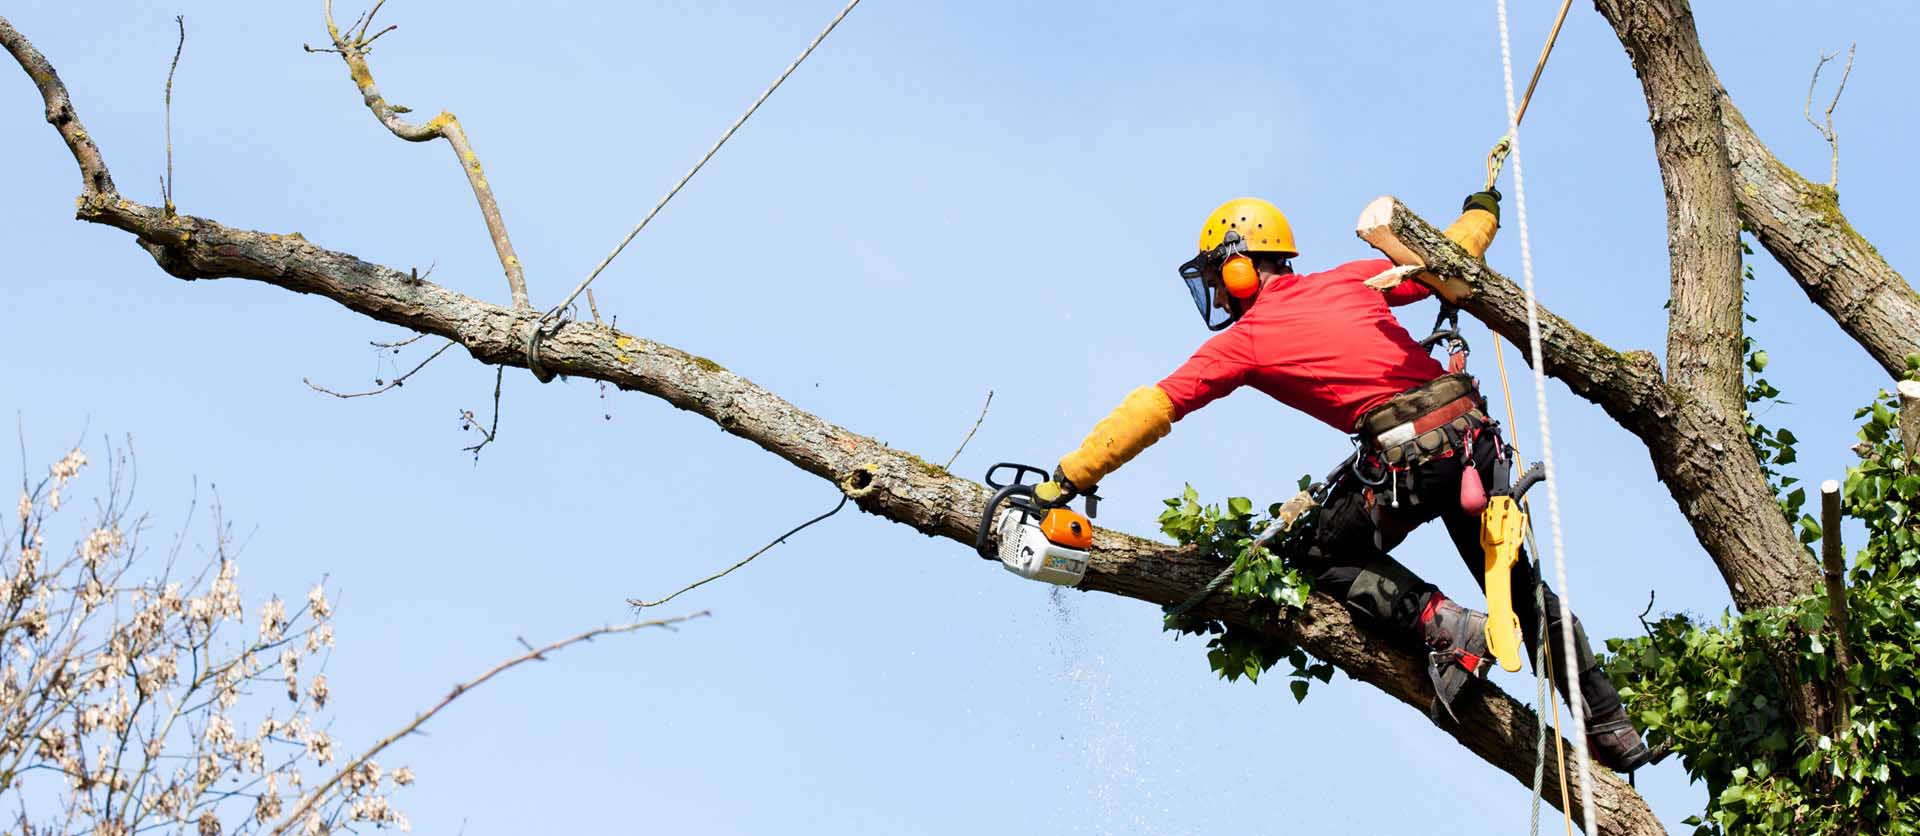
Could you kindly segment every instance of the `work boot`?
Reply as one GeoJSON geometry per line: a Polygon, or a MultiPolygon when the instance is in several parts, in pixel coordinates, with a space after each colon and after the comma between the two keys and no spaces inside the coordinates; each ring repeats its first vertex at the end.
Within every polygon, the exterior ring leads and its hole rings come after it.
{"type": "Polygon", "coordinates": [[[1457,723],[1451,704],[1470,681],[1484,679],[1491,664],[1486,638],[1487,615],[1467,610],[1435,590],[1431,595],[1418,620],[1421,637],[1430,649],[1428,670],[1435,690],[1435,698],[1429,709],[1430,719],[1439,724],[1442,708],[1446,715],[1457,723]]]}
{"type": "Polygon", "coordinates": [[[1630,773],[1642,766],[1660,762],[1670,753],[1670,747],[1664,743],[1656,747],[1648,747],[1629,719],[1624,708],[1616,703],[1612,710],[1599,715],[1587,717],[1586,726],[1588,746],[1591,756],[1602,765],[1617,772],[1630,773]]]}

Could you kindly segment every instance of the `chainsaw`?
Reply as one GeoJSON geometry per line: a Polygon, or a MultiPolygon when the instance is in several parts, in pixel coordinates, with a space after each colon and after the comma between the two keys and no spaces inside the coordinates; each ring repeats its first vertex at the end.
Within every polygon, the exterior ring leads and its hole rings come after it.
{"type": "Polygon", "coordinates": [[[1087,511],[1084,516],[1065,505],[1074,495],[1064,496],[1058,505],[1043,504],[1034,495],[1035,486],[1049,478],[1047,471],[1027,465],[1003,462],[990,468],[984,480],[995,492],[982,511],[976,538],[976,549],[984,559],[999,560],[1007,570],[1025,578],[1066,586],[1076,586],[1086,575],[1093,530],[1090,519],[1097,511],[1098,497],[1090,491],[1083,494],[1087,511]],[[1003,481],[1005,471],[1011,471],[1011,478],[1003,481]]]}

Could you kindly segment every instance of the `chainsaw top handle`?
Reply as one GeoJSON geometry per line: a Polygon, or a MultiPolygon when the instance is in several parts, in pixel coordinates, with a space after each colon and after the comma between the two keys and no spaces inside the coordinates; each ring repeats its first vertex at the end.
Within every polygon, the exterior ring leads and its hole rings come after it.
{"type": "Polygon", "coordinates": [[[1030,486],[1049,480],[1049,473],[1043,469],[1025,464],[1009,462],[1001,462],[990,468],[985,477],[986,484],[996,490],[1011,486],[1030,486]],[[1013,471],[1012,481],[1004,482],[996,478],[996,474],[1009,469],[1013,471]],[[1035,481],[1030,483],[1025,480],[1028,475],[1035,477],[1035,481]]]}

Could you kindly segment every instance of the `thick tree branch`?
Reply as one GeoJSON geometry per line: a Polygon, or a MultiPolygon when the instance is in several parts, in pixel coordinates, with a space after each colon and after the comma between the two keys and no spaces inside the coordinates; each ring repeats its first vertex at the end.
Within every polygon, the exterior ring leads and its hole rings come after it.
{"type": "Polygon", "coordinates": [[[1694,34],[1693,16],[1686,0],[1630,0],[1608,4],[1615,11],[1607,15],[1643,83],[1659,166],[1666,194],[1671,280],[1667,372],[1673,385],[1730,416],[1742,416],[1745,405],[1742,372],[1742,297],[1738,215],[1728,155],[1718,116],[1718,83],[1694,34]]]}
{"type": "MultiPolygon", "coordinates": [[[[1905,356],[1920,352],[1920,294],[1853,228],[1839,208],[1837,193],[1832,187],[1811,182],[1783,163],[1761,142],[1703,59],[1692,71],[1703,72],[1714,89],[1729,162],[1733,168],[1740,218],[1818,307],[1822,308],[1896,380],[1905,374],[1905,356]]],[[[1683,28],[1672,20],[1646,19],[1627,31],[1638,37],[1663,37],[1694,54],[1700,54],[1699,38],[1689,19],[1683,28]],[[1661,23],[1669,27],[1662,32],[1652,29],[1661,23]]],[[[1648,91],[1704,83],[1683,76],[1681,67],[1666,62],[1643,65],[1635,64],[1648,91]]],[[[1597,9],[1621,32],[1620,9],[1610,2],[1596,2],[1597,9]]]]}
{"type": "Polygon", "coordinates": [[[57,129],[80,169],[83,196],[116,193],[116,189],[100,152],[73,109],[68,93],[53,67],[37,49],[4,18],[0,16],[0,42],[17,61],[36,85],[44,100],[46,121],[57,129]]]}
{"type": "Polygon", "coordinates": [[[326,24],[334,51],[342,57],[367,107],[397,137],[413,142],[424,142],[443,137],[455,152],[468,179],[509,284],[511,297],[515,308],[530,307],[522,266],[509,239],[504,221],[479,159],[473,150],[458,119],[449,112],[443,111],[424,124],[410,123],[400,116],[401,110],[387,102],[375,83],[366,59],[367,46],[393,27],[368,37],[366,32],[379,8],[378,4],[345,32],[338,28],[333,18],[331,0],[324,0],[326,24]]]}
{"type": "Polygon", "coordinates": [[[1837,193],[1831,188],[1808,180],[1780,161],[1762,142],[1723,91],[1720,114],[1739,191],[1741,216],[1760,242],[1817,306],[1826,311],[1889,375],[1897,379],[1905,374],[1905,356],[1920,352],[1920,295],[1850,223],[1839,208],[1837,193]]]}

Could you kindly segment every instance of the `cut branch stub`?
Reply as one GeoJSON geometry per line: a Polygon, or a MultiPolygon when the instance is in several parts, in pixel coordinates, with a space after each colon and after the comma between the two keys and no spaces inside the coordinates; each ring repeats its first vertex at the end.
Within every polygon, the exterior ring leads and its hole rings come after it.
{"type": "MultiPolygon", "coordinates": [[[[1356,224],[1356,234],[1397,265],[1405,267],[1425,267],[1426,263],[1395,235],[1392,225],[1392,219],[1397,200],[1389,196],[1382,196],[1369,203],[1363,210],[1356,224]]],[[[1470,286],[1458,280],[1437,276],[1430,272],[1421,271],[1415,277],[1432,287],[1447,302],[1456,304],[1473,292],[1470,286]]]]}
{"type": "Polygon", "coordinates": [[[1911,470],[1916,457],[1920,457],[1920,381],[1912,380],[1903,380],[1896,385],[1899,407],[1898,417],[1900,436],[1903,447],[1903,455],[1911,470]]]}

